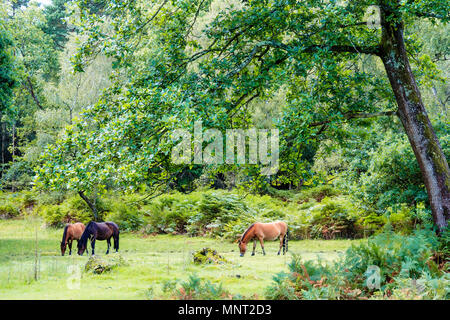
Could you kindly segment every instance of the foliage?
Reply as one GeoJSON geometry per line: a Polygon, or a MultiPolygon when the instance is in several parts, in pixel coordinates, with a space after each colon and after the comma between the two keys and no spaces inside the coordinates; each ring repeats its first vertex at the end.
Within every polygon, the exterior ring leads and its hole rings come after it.
{"type": "MultiPolygon", "coordinates": [[[[395,102],[377,51],[383,29],[370,29],[364,22],[370,1],[336,2],[325,5],[320,1],[295,2],[289,1],[256,2],[183,0],[178,2],[145,0],[116,2],[55,0],[44,8],[26,0],[0,2],[0,110],[0,116],[1,188],[17,190],[31,188],[36,167],[38,187],[60,193],[56,199],[42,193],[36,205],[52,225],[91,218],[88,208],[70,201],[70,192],[82,191],[108,198],[108,204],[100,210],[120,223],[125,230],[217,236],[233,239],[240,235],[252,221],[288,220],[293,238],[329,237],[340,236],[333,228],[341,229],[342,237],[358,237],[376,233],[385,223],[407,235],[418,224],[428,223],[429,207],[421,172],[399,120],[394,117],[368,119],[358,117],[395,110],[395,102]],[[278,128],[280,132],[280,170],[274,177],[262,177],[258,166],[228,166],[174,165],[170,160],[170,152],[175,143],[171,135],[176,128],[192,129],[194,120],[202,120],[206,129],[214,127],[223,132],[228,128],[278,128]],[[177,195],[171,203],[157,200],[130,208],[107,196],[108,191],[125,190],[149,191],[153,187],[163,192],[171,190],[192,191],[194,182],[206,173],[223,173],[233,177],[233,185],[275,196],[267,199],[254,195],[177,195]],[[337,188],[328,182],[338,180],[337,188]],[[288,186],[296,190],[277,190],[288,186]]],[[[448,1],[426,0],[419,3],[405,2],[393,9],[392,19],[404,22],[406,45],[413,71],[444,154],[449,158],[448,99],[448,24],[448,1]]],[[[19,203],[19,214],[34,206],[19,203]]]]}
{"type": "MultiPolygon", "coordinates": [[[[192,129],[195,120],[203,120],[205,128],[216,128],[222,132],[229,128],[246,128],[253,125],[250,104],[268,103],[274,97],[284,102],[272,122],[280,131],[280,169],[275,179],[275,184],[291,183],[298,186],[316,175],[310,170],[324,134],[337,141],[347,138],[345,122],[377,113],[391,115],[395,112],[394,97],[378,57],[386,58],[383,28],[371,29],[364,21],[371,1],[333,2],[327,5],[320,1],[296,2],[287,1],[259,2],[229,2],[214,12],[216,1],[185,0],[180,2],[130,1],[107,3],[100,13],[94,13],[86,1],[77,1],[80,33],[85,37],[74,59],[76,71],[85,70],[88,60],[100,53],[112,58],[114,67],[126,76],[115,78],[113,83],[96,105],[88,108],[74,126],[68,128],[57,144],[47,149],[38,171],[37,186],[58,189],[61,185],[76,191],[110,187],[136,190],[145,185],[151,187],[178,185],[183,178],[200,176],[191,165],[175,165],[170,160],[170,153],[176,142],[171,135],[176,128],[192,129]],[[275,96],[282,91],[284,96],[275,96]]],[[[448,21],[444,3],[430,0],[422,8],[408,2],[394,8],[388,1],[380,9],[390,23],[399,22],[397,26],[409,25],[431,12],[432,20],[448,21]]],[[[406,30],[408,53],[419,58],[411,60],[416,78],[424,83],[440,79],[435,65],[421,50],[420,41],[406,30]]],[[[261,173],[259,166],[232,166],[222,165],[212,168],[222,172],[230,170],[244,172],[248,183],[261,190],[270,183],[261,173]]],[[[255,125],[270,127],[263,119],[255,125]]],[[[357,125],[364,128],[363,121],[357,125]]]]}
{"type": "Polygon", "coordinates": [[[190,217],[195,214],[199,200],[201,196],[195,193],[189,195],[175,194],[167,195],[163,195],[154,200],[151,204],[144,206],[144,213],[147,218],[147,227],[146,232],[180,233],[186,232],[187,225],[190,217]]]}
{"type": "Polygon", "coordinates": [[[355,223],[360,213],[347,199],[338,199],[324,198],[320,204],[309,209],[310,213],[309,221],[311,228],[311,233],[316,236],[321,236],[327,239],[333,238],[337,235],[343,237],[354,237],[356,234],[355,223]]]}
{"type": "Polygon", "coordinates": [[[266,292],[267,298],[287,297],[291,298],[298,297],[302,299],[365,299],[369,298],[408,299],[414,298],[427,299],[443,299],[448,297],[448,262],[440,265],[436,264],[436,257],[440,255],[439,240],[435,233],[428,229],[416,229],[411,235],[405,236],[388,230],[376,236],[369,238],[366,243],[351,246],[340,260],[332,264],[323,265],[314,261],[304,261],[299,255],[294,255],[289,265],[290,274],[279,274],[274,277],[274,284],[268,288],[266,292]],[[368,273],[370,267],[378,267],[380,271],[380,286],[372,288],[368,286],[367,282],[372,274],[368,273]]]}
{"type": "MultiPolygon", "coordinates": [[[[370,211],[374,210],[381,216],[389,207],[393,208],[403,203],[413,208],[420,203],[428,203],[428,198],[420,170],[406,136],[398,131],[398,127],[387,121],[381,121],[376,123],[371,123],[363,130],[355,128],[349,128],[348,133],[354,136],[352,140],[334,148],[339,154],[340,170],[335,185],[340,189],[348,190],[349,194],[365,208],[370,211]],[[380,136],[380,130],[385,130],[386,134],[380,136]]],[[[436,119],[434,123],[437,135],[441,142],[443,151],[446,156],[450,157],[448,126],[445,126],[441,119],[436,119]]]]}
{"type": "Polygon", "coordinates": [[[291,200],[301,202],[306,202],[314,198],[317,202],[321,202],[325,197],[329,197],[341,195],[339,194],[343,193],[331,185],[329,184],[322,184],[317,186],[307,188],[309,187],[302,188],[301,192],[295,194],[295,197],[291,200]]]}
{"type": "Polygon", "coordinates": [[[9,218],[14,218],[20,215],[25,215],[31,213],[34,206],[37,203],[36,196],[33,192],[25,192],[17,193],[1,192],[0,190],[0,217],[8,219],[9,218]]]}
{"type": "MultiPolygon", "coordinates": [[[[61,204],[42,204],[38,205],[37,210],[38,214],[41,215],[49,226],[62,226],[67,223],[82,222],[86,224],[94,219],[93,213],[86,203],[77,195],[67,197],[61,204]]],[[[98,201],[97,205],[101,216],[100,219],[107,209],[105,205],[102,201],[98,201]]]]}
{"type": "Polygon", "coordinates": [[[3,200],[1,204],[0,202],[0,218],[4,219],[5,218],[13,218],[18,216],[19,214],[20,216],[20,208],[11,203],[4,203],[3,200]]]}
{"type": "Polygon", "coordinates": [[[90,272],[96,274],[102,274],[110,271],[120,266],[128,265],[123,257],[118,253],[111,253],[113,254],[106,255],[101,257],[97,255],[90,256],[88,260],[85,265],[84,272],[90,272]]]}
{"type": "Polygon", "coordinates": [[[206,281],[200,278],[195,275],[190,275],[187,281],[181,282],[180,287],[174,291],[174,295],[177,299],[182,300],[218,300],[233,299],[233,296],[226,290],[222,286],[222,284],[217,285],[207,280],[206,281]]]}
{"type": "Polygon", "coordinates": [[[289,274],[283,272],[273,275],[273,284],[266,289],[265,295],[267,299],[272,300],[298,300],[293,284],[289,278],[289,274]]]}
{"type": "Polygon", "coordinates": [[[112,221],[116,223],[122,231],[135,231],[140,229],[144,225],[144,220],[137,207],[131,204],[122,202],[113,202],[109,207],[110,212],[104,217],[105,221],[112,221]]]}
{"type": "Polygon", "coordinates": [[[66,21],[67,17],[65,4],[69,2],[69,0],[52,0],[51,3],[44,8],[44,12],[46,19],[46,23],[43,27],[43,31],[51,37],[54,43],[55,49],[59,49],[63,48],[66,43],[68,39],[68,34],[71,28],[66,21]]]}
{"type": "Polygon", "coordinates": [[[228,262],[225,258],[218,254],[217,251],[209,248],[203,248],[203,249],[197,252],[193,253],[193,259],[194,263],[199,264],[223,264],[228,262]]]}
{"type": "MultiPolygon", "coordinates": [[[[16,78],[14,72],[13,60],[11,52],[11,48],[12,44],[11,36],[5,29],[2,18],[2,22],[0,22],[0,115],[6,110],[10,103],[13,91],[12,90],[16,82],[16,78]]],[[[0,18],[4,14],[0,10],[0,18]]]]}
{"type": "MultiPolygon", "coordinates": [[[[420,202],[415,208],[402,204],[389,208],[382,216],[372,211],[363,211],[349,196],[341,195],[322,198],[322,188],[317,188],[318,193],[306,189],[306,194],[290,192],[290,199],[275,198],[268,195],[243,194],[238,191],[202,190],[186,194],[174,192],[151,199],[142,194],[128,194],[108,193],[95,200],[100,219],[117,223],[122,231],[136,231],[147,234],[163,233],[218,237],[231,240],[237,240],[253,222],[265,222],[283,220],[289,225],[289,239],[316,239],[361,238],[381,232],[384,226],[389,226],[398,232],[409,234],[418,226],[426,226],[431,224],[431,212],[420,202]],[[320,202],[307,196],[317,197],[319,195],[320,202]]],[[[77,195],[66,195],[59,193],[48,194],[24,191],[17,193],[2,193],[0,199],[15,205],[25,214],[37,211],[50,226],[61,226],[70,222],[80,221],[86,224],[93,219],[92,209],[77,195]]]]}

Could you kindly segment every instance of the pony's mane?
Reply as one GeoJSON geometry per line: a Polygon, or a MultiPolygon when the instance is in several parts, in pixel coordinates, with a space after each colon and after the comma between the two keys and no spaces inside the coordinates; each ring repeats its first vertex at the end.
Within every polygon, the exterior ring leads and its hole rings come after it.
{"type": "Polygon", "coordinates": [[[240,241],[243,241],[248,232],[250,231],[255,224],[254,222],[244,233],[241,238],[240,241]]]}
{"type": "Polygon", "coordinates": [[[84,231],[81,237],[80,238],[80,243],[86,245],[88,238],[92,231],[92,229],[95,225],[95,222],[91,221],[92,222],[89,222],[84,231]]]}
{"type": "Polygon", "coordinates": [[[69,225],[67,224],[64,229],[63,236],[61,244],[62,242],[62,244],[65,243],[65,239],[66,239],[67,232],[69,225]]]}

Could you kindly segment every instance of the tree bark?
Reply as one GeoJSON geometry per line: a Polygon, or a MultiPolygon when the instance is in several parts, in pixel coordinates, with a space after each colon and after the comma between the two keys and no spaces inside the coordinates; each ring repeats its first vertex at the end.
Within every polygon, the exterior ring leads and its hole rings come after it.
{"type": "Polygon", "coordinates": [[[0,122],[1,130],[1,152],[2,164],[3,166],[6,164],[7,158],[6,160],[7,144],[7,135],[6,122],[0,122]]]}
{"type": "Polygon", "coordinates": [[[83,191],[80,191],[78,192],[80,196],[88,205],[92,211],[94,216],[94,220],[97,221],[98,221],[98,211],[95,203],[94,203],[85,195],[83,191]]]}
{"type": "Polygon", "coordinates": [[[380,55],[383,62],[398,105],[397,113],[403,125],[419,165],[427,191],[434,221],[440,232],[446,228],[450,213],[450,195],[449,191],[450,181],[450,175],[448,163],[433,129],[425,108],[417,85],[408,60],[403,35],[403,23],[394,23],[386,21],[386,12],[382,10],[381,14],[382,32],[381,50],[380,55]]]}
{"type": "MultiPolygon", "coordinates": [[[[1,149],[0,147],[1,159],[2,169],[3,171],[3,166],[5,162],[4,153],[4,149],[3,138],[4,134],[3,127],[3,123],[1,121],[1,114],[0,117],[0,141],[1,149]]],[[[0,172],[3,173],[2,171],[0,172]]],[[[1,173],[0,175],[1,178],[1,173]]]]}

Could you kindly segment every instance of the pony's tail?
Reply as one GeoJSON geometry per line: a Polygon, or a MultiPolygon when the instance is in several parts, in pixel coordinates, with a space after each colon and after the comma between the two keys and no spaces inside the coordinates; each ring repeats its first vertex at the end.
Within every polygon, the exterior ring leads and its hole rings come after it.
{"type": "Polygon", "coordinates": [[[288,248],[289,234],[289,228],[288,228],[285,236],[283,240],[284,243],[283,244],[285,247],[286,252],[288,252],[288,248]]]}
{"type": "Polygon", "coordinates": [[[66,238],[67,234],[67,232],[69,225],[67,224],[64,229],[62,240],[63,241],[60,243],[65,243],[66,238]]]}

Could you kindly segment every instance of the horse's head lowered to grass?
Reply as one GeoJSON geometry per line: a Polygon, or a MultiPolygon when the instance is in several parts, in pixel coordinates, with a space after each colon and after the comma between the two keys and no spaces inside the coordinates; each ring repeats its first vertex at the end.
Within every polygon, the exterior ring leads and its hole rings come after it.
{"type": "Polygon", "coordinates": [[[243,257],[247,249],[247,243],[252,240],[254,241],[252,256],[255,255],[256,241],[257,239],[260,242],[263,254],[265,255],[264,244],[263,240],[274,240],[280,237],[280,247],[278,253],[279,256],[282,247],[284,255],[287,250],[287,244],[289,231],[286,223],[282,221],[277,221],[270,223],[263,223],[257,222],[251,225],[244,233],[238,243],[239,248],[240,252],[240,256],[243,257]]]}

